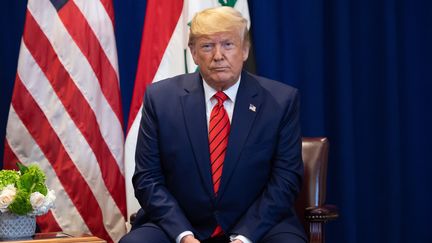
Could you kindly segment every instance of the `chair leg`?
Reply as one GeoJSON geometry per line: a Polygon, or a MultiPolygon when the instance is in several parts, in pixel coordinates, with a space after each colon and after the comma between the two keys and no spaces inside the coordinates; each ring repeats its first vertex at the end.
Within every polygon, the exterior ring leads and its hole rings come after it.
{"type": "Polygon", "coordinates": [[[310,235],[310,243],[325,243],[323,227],[324,227],[324,223],[320,222],[310,222],[310,232],[309,237],[310,235]]]}

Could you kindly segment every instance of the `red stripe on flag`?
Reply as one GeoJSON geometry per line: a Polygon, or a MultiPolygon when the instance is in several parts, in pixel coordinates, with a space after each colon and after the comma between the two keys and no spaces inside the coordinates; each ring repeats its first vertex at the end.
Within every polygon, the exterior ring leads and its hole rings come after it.
{"type": "Polygon", "coordinates": [[[118,87],[119,85],[116,72],[114,68],[111,64],[98,39],[89,25],[86,19],[79,9],[73,1],[69,1],[58,13],[67,30],[89,62],[98,80],[103,93],[112,109],[115,113],[121,124],[123,123],[122,117],[121,102],[120,96],[118,90],[112,87],[118,87]]]}
{"type": "Polygon", "coordinates": [[[183,5],[183,1],[177,0],[166,1],[150,0],[147,3],[147,7],[144,27],[138,66],[128,121],[128,130],[129,130],[142,104],[142,99],[146,89],[146,86],[151,83],[157,71],[165,51],[182,11],[183,5]]]}
{"type": "Polygon", "coordinates": [[[123,215],[126,216],[126,208],[124,178],[113,156],[102,135],[94,113],[87,101],[60,62],[56,53],[37,23],[35,21],[32,15],[28,12],[25,25],[26,29],[23,35],[23,39],[29,50],[50,82],[57,95],[77,127],[81,132],[90,146],[95,155],[102,174],[103,179],[106,186],[123,215]]]}
{"type": "Polygon", "coordinates": [[[42,232],[61,232],[62,230],[60,226],[58,224],[51,211],[48,211],[48,213],[44,215],[40,216],[37,217],[37,223],[42,232]]]}
{"type": "MultiPolygon", "coordinates": [[[[20,161],[19,160],[16,156],[15,154],[10,147],[10,146],[7,139],[5,139],[4,154],[4,161],[3,168],[5,169],[14,170],[18,170],[18,167],[16,166],[16,162],[20,161]]],[[[21,160],[20,162],[22,162],[21,160]]]]}
{"type": "Polygon", "coordinates": [[[42,111],[17,75],[12,100],[12,104],[18,116],[21,120],[42,151],[57,175],[63,187],[73,203],[93,234],[101,237],[105,239],[110,239],[109,235],[103,226],[103,218],[101,210],[95,197],[84,179],[64,148],[59,138],[42,111]]]}

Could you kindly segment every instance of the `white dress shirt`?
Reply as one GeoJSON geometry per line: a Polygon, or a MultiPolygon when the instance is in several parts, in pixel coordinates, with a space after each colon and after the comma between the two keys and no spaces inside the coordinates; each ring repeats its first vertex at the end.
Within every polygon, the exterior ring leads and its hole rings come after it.
{"type": "MultiPolygon", "coordinates": [[[[239,76],[239,80],[233,85],[227,89],[222,91],[227,95],[229,99],[225,100],[223,105],[228,115],[231,124],[232,120],[235,102],[241,78],[239,76]]],[[[219,91],[209,86],[203,79],[203,84],[206,106],[206,110],[207,126],[208,128],[209,124],[212,108],[217,104],[217,99],[212,97],[219,91]]],[[[229,240],[233,241],[237,239],[242,241],[244,243],[253,243],[249,239],[241,235],[231,235],[229,240]]],[[[183,231],[176,239],[176,243],[180,243],[182,238],[187,235],[193,235],[193,232],[189,231],[183,231]]]]}
{"type": "MultiPolygon", "coordinates": [[[[223,105],[228,115],[230,122],[232,122],[233,111],[238,89],[240,82],[240,78],[236,83],[227,89],[222,91],[228,96],[229,99],[225,100],[223,105]]],[[[209,123],[212,109],[217,103],[217,99],[213,97],[218,91],[219,90],[216,90],[210,86],[204,81],[203,80],[203,85],[205,97],[206,105],[206,110],[207,126],[209,126],[209,123]]]]}

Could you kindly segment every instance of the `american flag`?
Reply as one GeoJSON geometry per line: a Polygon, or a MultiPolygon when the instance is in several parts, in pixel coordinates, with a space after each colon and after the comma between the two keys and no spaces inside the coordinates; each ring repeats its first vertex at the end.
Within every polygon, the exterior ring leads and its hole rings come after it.
{"type": "Polygon", "coordinates": [[[114,18],[112,0],[28,0],[27,10],[24,30],[21,43],[17,72],[7,125],[4,163],[6,168],[15,168],[15,162],[20,161],[24,163],[37,162],[46,173],[48,187],[56,192],[56,207],[49,213],[37,219],[42,231],[62,231],[74,233],[89,233],[100,237],[110,242],[117,242],[125,232],[126,203],[123,159],[124,155],[124,143],[117,57],[114,33],[114,18]]]}

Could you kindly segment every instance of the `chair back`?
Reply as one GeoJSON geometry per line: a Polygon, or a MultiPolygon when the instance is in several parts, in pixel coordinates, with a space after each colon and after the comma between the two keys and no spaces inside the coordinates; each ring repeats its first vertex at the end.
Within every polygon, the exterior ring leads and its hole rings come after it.
{"type": "Polygon", "coordinates": [[[309,207],[318,207],[324,205],[326,196],[326,189],[327,167],[329,143],[327,138],[323,137],[318,137],[310,138],[304,137],[302,140],[302,155],[304,166],[304,175],[302,188],[300,193],[296,202],[296,209],[298,216],[302,221],[305,227],[306,231],[308,231],[309,227],[305,222],[305,209],[309,207]]]}

